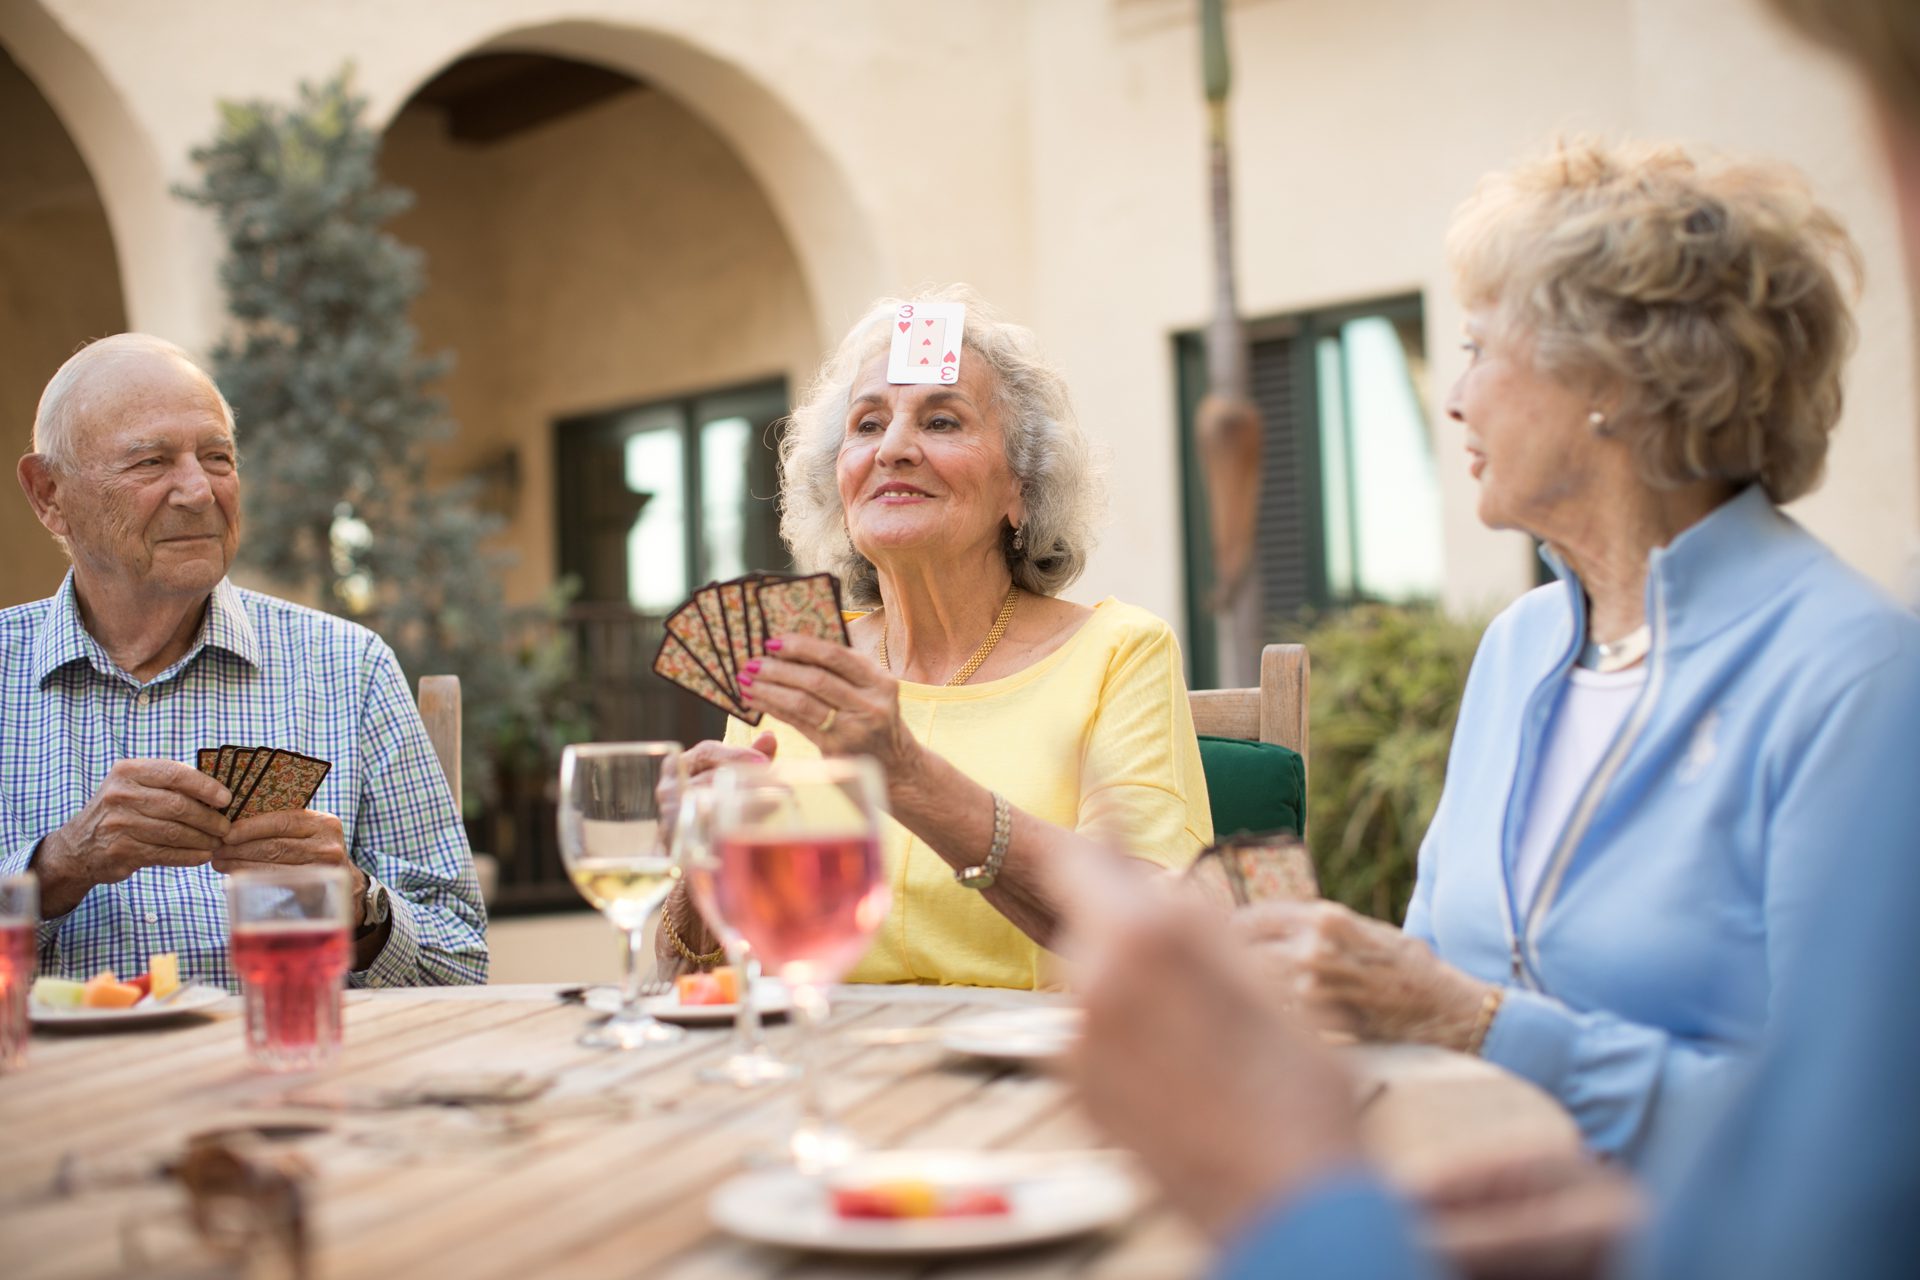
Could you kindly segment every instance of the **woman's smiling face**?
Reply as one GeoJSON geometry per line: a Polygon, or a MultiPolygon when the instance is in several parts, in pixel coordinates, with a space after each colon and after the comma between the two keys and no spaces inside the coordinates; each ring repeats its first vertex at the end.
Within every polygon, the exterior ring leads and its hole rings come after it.
{"type": "Polygon", "coordinates": [[[1018,480],[1008,465],[993,371],[977,355],[962,359],[960,374],[954,384],[891,384],[886,379],[887,358],[883,352],[863,368],[853,387],[837,467],[838,487],[850,534],[859,553],[880,566],[899,554],[954,558],[999,545],[1003,525],[1019,526],[1024,517],[1018,480]]]}

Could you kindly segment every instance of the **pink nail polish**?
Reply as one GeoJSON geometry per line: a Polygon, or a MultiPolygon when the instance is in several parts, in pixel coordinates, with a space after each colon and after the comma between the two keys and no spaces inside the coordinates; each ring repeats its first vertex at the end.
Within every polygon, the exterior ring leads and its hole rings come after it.
{"type": "Polygon", "coordinates": [[[761,663],[758,659],[749,662],[743,667],[743,671],[749,675],[756,673],[761,669],[761,663]]]}
{"type": "Polygon", "coordinates": [[[739,683],[743,688],[752,684],[754,680],[753,675],[743,672],[739,677],[739,683]]]}
{"type": "Polygon", "coordinates": [[[779,638],[769,639],[766,643],[766,649],[770,652],[777,652],[783,647],[783,643],[779,638]]]}

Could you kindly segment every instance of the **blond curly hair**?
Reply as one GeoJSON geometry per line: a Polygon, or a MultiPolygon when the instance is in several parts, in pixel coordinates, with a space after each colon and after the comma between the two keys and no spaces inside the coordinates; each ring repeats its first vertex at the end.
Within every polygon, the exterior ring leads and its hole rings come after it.
{"type": "Polygon", "coordinates": [[[1706,481],[1762,484],[1774,503],[1787,503],[1817,486],[1842,402],[1841,370],[1856,333],[1841,269],[1858,284],[1859,252],[1837,218],[1816,203],[1804,179],[1788,166],[1771,163],[1698,162],[1677,146],[1608,144],[1590,138],[1556,143],[1547,154],[1486,178],[1456,214],[1446,247],[1463,303],[1491,311],[1495,327],[1531,345],[1537,368],[1608,403],[1611,421],[1634,448],[1642,477],[1659,488],[1706,481]]]}

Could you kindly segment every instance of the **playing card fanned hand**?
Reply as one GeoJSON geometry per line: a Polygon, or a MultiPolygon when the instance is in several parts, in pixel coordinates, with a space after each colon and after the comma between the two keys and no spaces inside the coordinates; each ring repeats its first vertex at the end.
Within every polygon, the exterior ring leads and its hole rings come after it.
{"type": "Polygon", "coordinates": [[[799,576],[756,574],[704,586],[665,620],[665,634],[652,668],[659,676],[752,725],[759,725],[764,714],[747,706],[738,678],[747,663],[765,656],[767,639],[784,634],[811,636],[847,645],[848,636],[841,608],[839,583],[831,573],[799,576]]]}

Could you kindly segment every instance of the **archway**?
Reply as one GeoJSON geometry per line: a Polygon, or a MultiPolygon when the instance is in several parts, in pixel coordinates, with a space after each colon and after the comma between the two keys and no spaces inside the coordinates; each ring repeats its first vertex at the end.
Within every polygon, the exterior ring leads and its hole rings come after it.
{"type": "MultiPolygon", "coordinates": [[[[427,285],[413,311],[425,350],[452,350],[457,363],[442,385],[459,431],[436,451],[441,477],[479,480],[485,501],[508,523],[502,542],[517,556],[506,580],[511,600],[537,601],[564,575],[583,590],[567,618],[577,669],[573,695],[599,738],[715,737],[724,723],[711,709],[648,675],[663,616],[702,581],[785,564],[774,533],[772,428],[819,357],[822,339],[802,262],[765,190],[727,140],[670,92],[603,63],[498,47],[460,58],[417,87],[385,127],[382,174],[415,194],[415,206],[392,223],[395,235],[426,252],[427,285]]],[[[503,859],[499,905],[509,911],[570,903],[575,896],[555,861],[543,791],[507,786],[502,805],[482,819],[475,839],[503,859]]]]}
{"type": "MultiPolygon", "coordinates": [[[[87,164],[53,107],[4,46],[0,46],[0,116],[8,126],[0,132],[0,347],[9,353],[0,364],[0,422],[7,423],[4,456],[8,465],[28,447],[31,424],[40,391],[54,370],[83,342],[127,328],[120,269],[104,203],[87,164]]],[[[66,560],[17,494],[0,502],[0,545],[8,549],[0,561],[0,608],[52,594],[66,568],[66,560]]]]}

